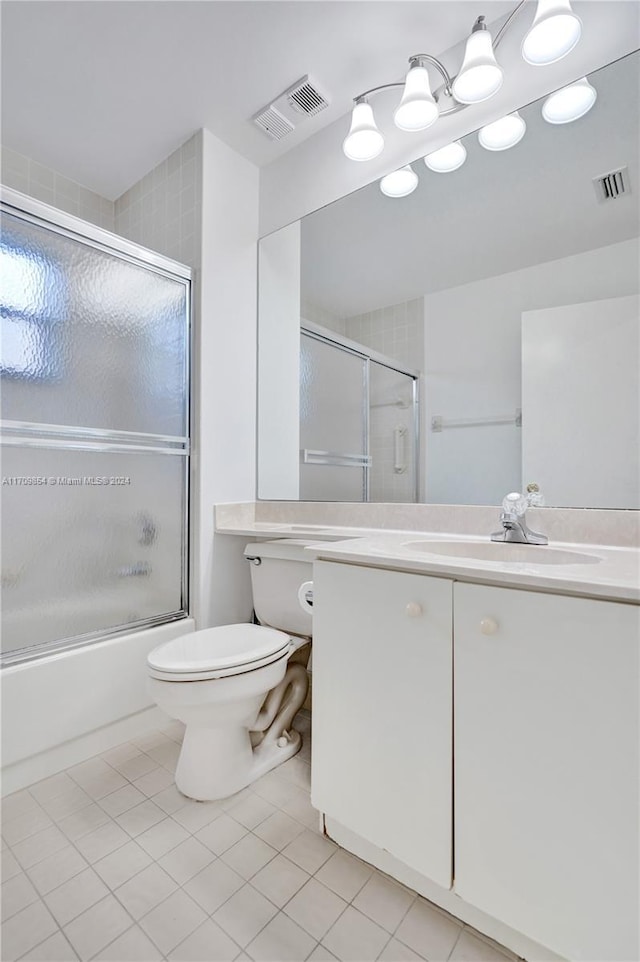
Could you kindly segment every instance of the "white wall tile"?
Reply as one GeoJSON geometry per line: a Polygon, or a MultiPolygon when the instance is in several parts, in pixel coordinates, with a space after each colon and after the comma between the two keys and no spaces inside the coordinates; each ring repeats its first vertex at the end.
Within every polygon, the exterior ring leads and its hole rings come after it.
{"type": "Polygon", "coordinates": [[[5,147],[1,148],[1,182],[8,187],[18,190],[68,213],[78,216],[96,225],[114,231],[114,206],[113,202],[65,177],[59,173],[27,157],[5,147]]]}
{"type": "Polygon", "coordinates": [[[144,246],[195,268],[199,268],[200,254],[199,234],[201,221],[202,175],[201,155],[201,132],[199,132],[146,175],[114,202],[116,232],[144,246]]]}

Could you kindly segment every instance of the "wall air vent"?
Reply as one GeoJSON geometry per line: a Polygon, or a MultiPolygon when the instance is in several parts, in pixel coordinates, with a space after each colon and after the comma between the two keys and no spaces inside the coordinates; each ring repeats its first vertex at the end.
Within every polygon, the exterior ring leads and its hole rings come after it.
{"type": "Polygon", "coordinates": [[[291,132],[307,118],[314,116],[326,108],[329,103],[327,99],[309,79],[307,74],[257,113],[252,119],[259,128],[273,140],[280,140],[291,132]]]}
{"type": "Polygon", "coordinates": [[[631,193],[631,187],[629,179],[628,166],[619,169],[600,176],[593,179],[597,197],[599,202],[603,202],[618,199],[631,193]]]}

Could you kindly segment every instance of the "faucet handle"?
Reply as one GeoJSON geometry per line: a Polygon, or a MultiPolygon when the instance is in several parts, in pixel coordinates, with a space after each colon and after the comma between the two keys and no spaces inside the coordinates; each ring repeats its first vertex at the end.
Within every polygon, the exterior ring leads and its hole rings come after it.
{"type": "Polygon", "coordinates": [[[520,517],[524,515],[528,506],[528,499],[522,494],[518,492],[512,492],[507,494],[503,500],[502,505],[505,514],[520,517]]]}

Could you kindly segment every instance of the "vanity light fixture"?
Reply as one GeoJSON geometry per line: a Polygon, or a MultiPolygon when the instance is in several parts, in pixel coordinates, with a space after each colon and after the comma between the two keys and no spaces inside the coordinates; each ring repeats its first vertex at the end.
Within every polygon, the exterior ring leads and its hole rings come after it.
{"type": "MultiPolygon", "coordinates": [[[[503,84],[504,73],[495,56],[495,51],[517,14],[523,9],[528,0],[520,0],[493,38],[482,16],[477,17],[466,43],[463,61],[459,72],[452,78],[444,65],[431,54],[416,54],[409,57],[409,68],[404,81],[384,84],[371,88],[355,97],[350,129],[343,143],[343,150],[348,159],[366,162],[378,156],[384,148],[384,137],[376,125],[369,97],[391,88],[403,88],[401,99],[394,112],[394,123],[402,131],[415,132],[427,129],[440,117],[465,109],[468,105],[483,102],[496,94],[503,84]],[[441,77],[441,85],[432,91],[429,70],[435,70],[441,77]]],[[[570,0],[539,0],[534,20],[523,41],[522,54],[527,62],[538,65],[556,62],[572,50],[581,37],[581,20],[571,11],[570,0]]]]}
{"type": "Polygon", "coordinates": [[[493,96],[502,87],[504,75],[495,58],[491,34],[486,26],[484,16],[479,16],[467,41],[462,66],[452,85],[453,95],[459,102],[466,105],[482,102],[493,96]]]}
{"type": "Polygon", "coordinates": [[[394,113],[394,122],[398,128],[407,131],[416,131],[423,130],[429,127],[438,119],[439,110],[430,88],[428,71],[417,55],[410,59],[411,66],[406,76],[404,90],[401,101],[394,113]]]}
{"type": "Polygon", "coordinates": [[[542,109],[543,118],[549,123],[558,125],[572,122],[584,116],[593,106],[597,98],[597,93],[595,89],[586,78],[582,79],[559,90],[550,95],[544,102],[542,109]]]}
{"type": "Polygon", "coordinates": [[[501,151],[511,148],[521,141],[526,131],[526,124],[519,112],[515,111],[481,128],[478,135],[479,142],[485,149],[493,151],[501,151]]]}
{"type": "Polygon", "coordinates": [[[526,62],[536,66],[554,63],[570,52],[576,45],[581,37],[582,25],[580,18],[572,11],[569,0],[539,0],[534,20],[523,41],[522,48],[522,55],[526,62]]]}
{"type": "Polygon", "coordinates": [[[427,167],[434,172],[443,173],[455,171],[466,161],[467,153],[465,146],[458,140],[428,154],[424,158],[424,162],[427,167]]]}
{"type": "Polygon", "coordinates": [[[407,196],[415,190],[418,184],[418,176],[409,164],[399,169],[388,174],[381,179],[380,184],[380,189],[382,193],[389,197],[396,198],[407,196]]]}
{"type": "Polygon", "coordinates": [[[359,161],[368,161],[379,155],[384,148],[384,138],[376,126],[372,108],[363,96],[357,99],[353,109],[351,126],[348,134],[343,144],[343,151],[349,159],[359,161]]]}

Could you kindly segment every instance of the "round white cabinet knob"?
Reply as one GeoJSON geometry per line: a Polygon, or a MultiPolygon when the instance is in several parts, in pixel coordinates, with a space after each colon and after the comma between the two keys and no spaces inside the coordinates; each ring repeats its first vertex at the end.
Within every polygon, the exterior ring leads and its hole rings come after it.
{"type": "Polygon", "coordinates": [[[423,614],[423,608],[419,603],[415,602],[409,602],[406,606],[405,610],[408,617],[414,618],[419,617],[423,614]]]}
{"type": "Polygon", "coordinates": [[[498,624],[496,620],[490,617],[486,617],[481,620],[480,625],[480,631],[485,635],[491,635],[496,633],[498,629],[498,624]]]}

